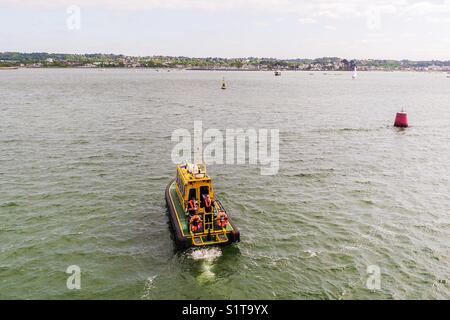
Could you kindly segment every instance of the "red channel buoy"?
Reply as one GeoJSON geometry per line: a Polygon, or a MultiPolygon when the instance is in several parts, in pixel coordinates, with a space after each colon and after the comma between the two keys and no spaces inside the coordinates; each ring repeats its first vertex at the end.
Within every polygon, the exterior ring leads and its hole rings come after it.
{"type": "Polygon", "coordinates": [[[396,116],[394,126],[397,127],[405,128],[409,126],[408,123],[408,117],[407,113],[402,110],[402,111],[397,113],[396,116]]]}

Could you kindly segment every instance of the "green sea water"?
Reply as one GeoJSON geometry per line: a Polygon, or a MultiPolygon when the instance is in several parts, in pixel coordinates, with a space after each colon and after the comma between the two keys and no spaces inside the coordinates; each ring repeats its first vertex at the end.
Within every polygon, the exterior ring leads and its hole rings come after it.
{"type": "Polygon", "coordinates": [[[214,72],[134,70],[21,69],[0,72],[0,299],[432,299],[450,299],[450,81],[442,74],[416,73],[360,73],[357,80],[351,80],[351,73],[318,73],[284,72],[280,78],[268,72],[214,72]],[[171,238],[164,195],[165,187],[176,172],[171,159],[173,130],[183,128],[192,131],[194,120],[202,120],[204,129],[251,128],[280,129],[280,169],[275,176],[262,176],[257,165],[210,165],[207,170],[214,180],[216,193],[241,231],[241,243],[225,248],[176,252],[171,238]],[[75,264],[81,268],[81,290],[68,290],[66,268],[75,264]],[[393,129],[394,116],[403,106],[408,111],[411,127],[406,130],[393,129]],[[368,266],[380,267],[380,289],[368,289],[368,266]],[[219,90],[223,76],[227,83],[227,90],[219,90]]]}

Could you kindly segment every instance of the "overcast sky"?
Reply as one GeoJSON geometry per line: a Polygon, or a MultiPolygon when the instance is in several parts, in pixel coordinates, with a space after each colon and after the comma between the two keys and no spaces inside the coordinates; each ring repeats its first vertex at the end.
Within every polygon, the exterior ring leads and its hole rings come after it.
{"type": "Polygon", "coordinates": [[[450,0],[283,0],[0,0],[0,51],[79,53],[121,53],[131,55],[162,55],[208,57],[212,56],[229,57],[246,57],[250,56],[286,58],[335,56],[349,58],[433,59],[450,60],[450,0]]]}

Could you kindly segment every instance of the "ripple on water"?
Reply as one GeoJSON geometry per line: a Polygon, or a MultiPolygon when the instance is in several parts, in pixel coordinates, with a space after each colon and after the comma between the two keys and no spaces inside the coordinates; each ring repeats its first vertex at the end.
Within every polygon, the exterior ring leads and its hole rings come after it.
{"type": "Polygon", "coordinates": [[[450,112],[446,102],[450,100],[450,86],[426,74],[368,73],[363,81],[354,86],[354,82],[327,77],[311,77],[301,72],[291,73],[278,86],[264,73],[227,73],[232,91],[215,92],[222,75],[202,72],[158,73],[153,71],[105,70],[23,70],[19,73],[8,73],[0,88],[4,115],[0,119],[0,128],[6,128],[0,142],[0,187],[1,245],[2,298],[37,298],[250,299],[294,299],[449,298],[448,272],[449,265],[450,149],[448,142],[450,112]],[[280,169],[276,176],[262,176],[258,166],[225,165],[209,166],[208,171],[215,179],[215,190],[241,232],[241,243],[232,247],[174,253],[167,222],[164,191],[174,172],[171,156],[173,130],[181,128],[192,130],[194,125],[184,117],[187,111],[201,116],[204,128],[276,128],[280,130],[280,169]],[[65,290],[66,268],[73,263],[81,266],[85,286],[78,295],[65,290]],[[396,130],[390,124],[398,104],[409,105],[413,128],[396,130]],[[379,265],[382,271],[382,292],[366,289],[367,265],[379,265]]]}
{"type": "Polygon", "coordinates": [[[19,206],[19,204],[15,202],[8,202],[1,204],[0,207],[6,208],[17,207],[19,206]]]}

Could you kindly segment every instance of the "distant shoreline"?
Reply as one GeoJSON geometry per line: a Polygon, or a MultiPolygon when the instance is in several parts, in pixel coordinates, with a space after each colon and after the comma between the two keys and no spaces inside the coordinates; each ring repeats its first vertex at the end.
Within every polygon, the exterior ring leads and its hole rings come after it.
{"type": "MultiPolygon", "coordinates": [[[[61,70],[67,69],[88,70],[98,70],[102,71],[111,70],[152,70],[156,72],[161,71],[162,73],[185,71],[217,72],[268,72],[272,73],[276,70],[259,70],[237,69],[213,69],[191,68],[171,68],[165,67],[161,68],[147,67],[95,67],[69,66],[65,67],[53,66],[30,67],[24,66],[26,67],[0,67],[0,71],[24,69],[37,70],[50,70],[54,69],[61,70]]],[[[445,70],[381,70],[357,70],[362,73],[365,72],[402,73],[437,73],[450,74],[450,72],[445,70]]],[[[325,75],[335,75],[354,72],[347,70],[326,70],[328,71],[320,70],[280,70],[283,72],[291,72],[314,73],[314,74],[321,73],[325,75]]]]}
{"type": "Polygon", "coordinates": [[[72,54],[39,52],[31,53],[9,52],[0,52],[0,66],[55,68],[132,68],[175,69],[219,71],[272,71],[279,70],[283,71],[334,72],[353,71],[355,67],[360,71],[438,71],[450,72],[450,60],[440,61],[441,60],[422,61],[373,59],[348,59],[336,57],[325,57],[313,59],[306,58],[286,59],[250,57],[244,58],[222,58],[218,57],[198,58],[179,56],[131,56],[111,54],[72,54]]]}

